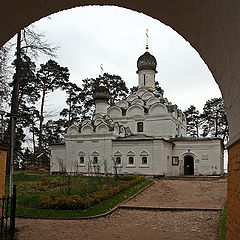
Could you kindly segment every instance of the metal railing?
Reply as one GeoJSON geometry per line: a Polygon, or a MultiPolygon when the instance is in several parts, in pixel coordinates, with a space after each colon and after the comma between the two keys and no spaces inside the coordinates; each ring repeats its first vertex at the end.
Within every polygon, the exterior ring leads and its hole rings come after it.
{"type": "Polygon", "coordinates": [[[14,236],[15,231],[15,227],[16,207],[16,185],[14,185],[13,188],[13,195],[12,197],[6,196],[2,196],[4,197],[0,198],[1,215],[0,224],[0,239],[9,239],[14,236]]]}

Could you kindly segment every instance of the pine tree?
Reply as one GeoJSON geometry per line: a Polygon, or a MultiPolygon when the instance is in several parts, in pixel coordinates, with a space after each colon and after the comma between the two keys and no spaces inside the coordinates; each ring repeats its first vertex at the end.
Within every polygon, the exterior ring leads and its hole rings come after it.
{"type": "Polygon", "coordinates": [[[194,105],[191,105],[188,109],[184,111],[185,116],[186,114],[187,130],[187,135],[193,137],[198,137],[200,136],[200,132],[202,121],[202,120],[201,116],[199,112],[194,105]]]}
{"type": "Polygon", "coordinates": [[[228,141],[229,135],[229,131],[226,113],[224,103],[222,98],[214,98],[212,99],[207,101],[204,106],[203,111],[202,117],[204,122],[203,125],[203,136],[207,136],[209,135],[213,137],[218,137],[222,138],[224,142],[228,141]]]}
{"type": "Polygon", "coordinates": [[[68,96],[67,97],[66,102],[68,106],[68,108],[64,108],[60,113],[60,117],[61,116],[65,117],[67,124],[68,128],[73,122],[79,122],[82,114],[83,105],[81,101],[83,98],[83,93],[82,89],[75,84],[70,82],[66,85],[65,90],[68,96]]]}
{"type": "Polygon", "coordinates": [[[42,144],[43,140],[42,136],[43,132],[43,127],[44,117],[43,115],[46,95],[50,92],[52,92],[57,89],[66,89],[69,79],[69,72],[68,68],[64,67],[62,67],[56,62],[52,60],[50,60],[45,64],[41,64],[41,66],[37,73],[37,78],[39,82],[40,80],[41,94],[41,105],[40,114],[39,135],[39,153],[41,153],[42,149],[42,144]]]}

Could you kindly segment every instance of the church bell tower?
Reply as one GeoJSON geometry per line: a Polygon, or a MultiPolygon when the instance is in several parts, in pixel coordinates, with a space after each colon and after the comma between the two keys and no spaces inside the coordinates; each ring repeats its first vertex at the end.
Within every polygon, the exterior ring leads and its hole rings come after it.
{"type": "Polygon", "coordinates": [[[148,43],[148,36],[146,32],[147,37],[146,52],[138,58],[137,63],[137,68],[138,68],[137,72],[139,80],[138,88],[145,88],[151,90],[149,91],[154,91],[155,89],[155,75],[157,72],[156,70],[157,62],[154,56],[149,53],[148,48],[149,50],[148,43]]]}

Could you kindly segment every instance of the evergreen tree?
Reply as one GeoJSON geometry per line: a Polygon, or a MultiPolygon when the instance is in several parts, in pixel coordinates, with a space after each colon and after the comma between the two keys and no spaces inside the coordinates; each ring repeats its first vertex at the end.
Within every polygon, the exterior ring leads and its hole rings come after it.
{"type": "MultiPolygon", "coordinates": [[[[18,117],[18,107],[20,106],[19,95],[19,90],[21,85],[21,80],[23,75],[22,70],[22,63],[23,62],[22,56],[26,56],[26,52],[32,56],[37,57],[39,53],[45,54],[46,55],[53,56],[57,48],[52,46],[44,39],[44,35],[37,32],[33,25],[29,27],[19,31],[17,35],[16,53],[15,68],[15,72],[13,81],[12,85],[13,87],[11,99],[11,116],[18,117]]],[[[14,133],[19,131],[15,131],[16,124],[14,120],[13,125],[11,120],[8,125],[7,133],[4,139],[10,142],[10,129],[13,129],[14,133]]],[[[7,161],[7,172],[9,172],[10,166],[10,154],[7,161]]],[[[11,136],[13,137],[13,142],[15,142],[15,136],[11,136]]]]}
{"type": "Polygon", "coordinates": [[[81,100],[83,99],[83,93],[82,89],[75,84],[70,82],[66,85],[66,86],[65,90],[68,95],[66,101],[68,108],[64,108],[59,115],[65,117],[67,124],[68,128],[73,122],[79,122],[82,112],[83,107],[82,104],[81,100]]]}
{"type": "MultiPolygon", "coordinates": [[[[32,120],[32,112],[35,108],[34,105],[38,100],[40,96],[39,83],[36,78],[35,73],[36,67],[35,65],[26,54],[23,53],[20,59],[18,68],[18,75],[15,73],[13,77],[13,82],[9,83],[12,88],[17,77],[19,80],[19,86],[17,92],[17,96],[16,94],[18,100],[16,104],[16,108],[18,111],[16,120],[15,124],[16,124],[15,156],[13,157],[19,159],[20,153],[22,150],[22,145],[25,141],[26,133],[22,130],[31,126],[32,120]]],[[[16,66],[16,59],[13,63],[14,66],[16,66]]]]}
{"type": "Polygon", "coordinates": [[[201,135],[205,136],[209,135],[213,137],[220,137],[222,138],[224,142],[228,141],[229,135],[229,131],[226,113],[224,103],[222,98],[214,98],[212,99],[207,101],[204,106],[203,111],[202,117],[204,122],[203,125],[203,134],[201,135]]]}
{"type": "Polygon", "coordinates": [[[191,105],[188,109],[184,111],[185,116],[186,114],[187,130],[187,135],[193,137],[199,137],[200,135],[200,130],[202,122],[202,120],[201,116],[199,112],[194,105],[191,105]]]}
{"type": "Polygon", "coordinates": [[[42,148],[43,137],[42,139],[43,126],[44,116],[43,116],[45,101],[46,96],[49,92],[53,92],[55,90],[59,88],[62,89],[66,89],[69,79],[69,73],[68,68],[64,67],[62,67],[56,62],[52,60],[50,60],[45,64],[41,64],[41,66],[37,73],[37,78],[39,82],[40,80],[41,94],[41,105],[40,114],[39,135],[39,151],[41,154],[42,148]]]}

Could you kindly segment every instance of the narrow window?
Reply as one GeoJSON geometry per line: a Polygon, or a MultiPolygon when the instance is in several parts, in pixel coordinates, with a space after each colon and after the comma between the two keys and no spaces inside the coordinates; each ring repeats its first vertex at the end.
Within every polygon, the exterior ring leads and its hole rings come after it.
{"type": "Polygon", "coordinates": [[[98,162],[98,157],[94,156],[93,159],[93,164],[97,164],[98,162]]]}
{"type": "Polygon", "coordinates": [[[121,164],[121,157],[119,156],[117,157],[116,158],[116,164],[121,164]]]}
{"type": "Polygon", "coordinates": [[[84,156],[81,156],[80,159],[80,164],[84,164],[84,156]]]}
{"type": "Polygon", "coordinates": [[[143,132],[143,122],[138,122],[137,125],[137,132],[143,132]]]}
{"type": "Polygon", "coordinates": [[[143,158],[142,156],[142,163],[143,165],[148,163],[147,158],[145,155],[143,158]]]}
{"type": "Polygon", "coordinates": [[[134,164],[134,157],[130,156],[129,159],[129,163],[130,165],[134,164]]]}

